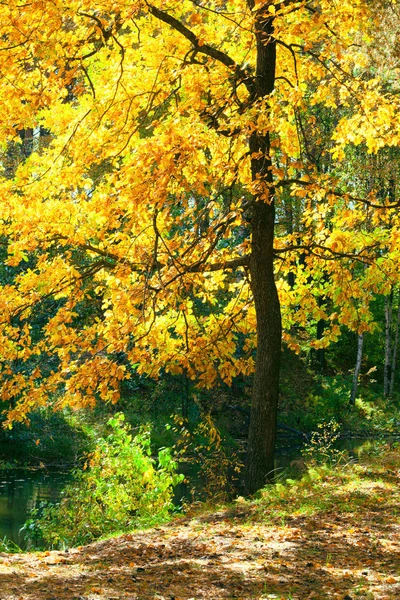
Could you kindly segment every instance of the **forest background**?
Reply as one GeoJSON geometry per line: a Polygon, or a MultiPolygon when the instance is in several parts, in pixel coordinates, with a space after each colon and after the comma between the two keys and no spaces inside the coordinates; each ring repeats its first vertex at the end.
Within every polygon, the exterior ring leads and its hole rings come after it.
{"type": "MultiPolygon", "coordinates": [[[[267,1],[123,3],[103,0],[94,7],[88,2],[6,2],[1,5],[0,91],[2,170],[0,182],[1,288],[1,396],[4,406],[5,441],[28,439],[24,452],[43,460],[46,450],[66,444],[62,455],[100,447],[92,438],[105,434],[108,417],[114,414],[112,440],[120,452],[133,441],[116,412],[123,410],[133,428],[152,422],[153,446],[141,440],[143,457],[172,444],[198,461],[206,480],[214,482],[213,494],[232,491],[232,478],[246,494],[255,492],[273,476],[278,414],[281,424],[306,434],[333,418],[347,431],[394,433],[398,429],[399,239],[399,160],[398,77],[400,12],[397,2],[267,1]]],[[[162,477],[173,477],[174,460],[167,454],[159,456],[162,477]]]]}

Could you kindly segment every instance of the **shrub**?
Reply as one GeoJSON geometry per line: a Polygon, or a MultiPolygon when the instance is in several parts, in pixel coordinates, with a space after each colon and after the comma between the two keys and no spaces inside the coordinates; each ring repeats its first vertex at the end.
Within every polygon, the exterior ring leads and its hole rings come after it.
{"type": "Polygon", "coordinates": [[[74,475],[74,482],[66,487],[61,500],[58,504],[45,506],[33,512],[32,517],[25,525],[28,539],[40,537],[53,547],[79,545],[90,542],[112,532],[150,526],[166,520],[173,507],[172,501],[173,487],[184,477],[176,474],[176,464],[168,448],[160,449],[157,461],[151,455],[149,428],[142,428],[134,438],[124,420],[124,415],[119,413],[108,422],[112,432],[107,437],[99,439],[94,452],[90,454],[83,470],[75,470],[74,475]]]}
{"type": "Polygon", "coordinates": [[[340,435],[339,431],[340,427],[334,418],[328,422],[324,422],[317,425],[317,430],[312,432],[309,440],[305,445],[302,451],[305,465],[309,470],[319,465],[327,465],[331,466],[344,460],[346,456],[345,452],[337,450],[334,446],[340,435]]]}
{"type": "Polygon", "coordinates": [[[187,486],[187,498],[183,498],[183,504],[189,497],[192,503],[198,501],[225,502],[230,500],[236,493],[236,487],[243,465],[235,449],[222,435],[209,414],[204,414],[202,419],[193,429],[189,429],[186,421],[180,417],[175,418],[175,432],[179,432],[180,436],[175,446],[180,462],[185,468],[186,473],[185,482],[187,486]]]}

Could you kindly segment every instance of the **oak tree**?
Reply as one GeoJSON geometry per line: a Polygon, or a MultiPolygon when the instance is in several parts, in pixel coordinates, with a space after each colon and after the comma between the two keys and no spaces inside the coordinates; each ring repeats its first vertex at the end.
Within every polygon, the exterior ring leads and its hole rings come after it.
{"type": "Polygon", "coordinates": [[[219,379],[230,384],[234,375],[255,373],[245,479],[248,493],[262,487],[273,472],[283,315],[284,341],[296,349],[296,332],[309,321],[324,319],[327,325],[316,345],[322,347],[337,337],[342,322],[361,333],[369,322],[368,293],[395,276],[398,240],[397,198],[381,197],[374,188],[361,197],[338,165],[345,163],[347,149],[362,144],[371,155],[399,143],[398,96],[385,90],[385,72],[374,73],[373,59],[365,50],[373,38],[374,14],[363,0],[210,0],[153,1],[83,0],[20,3],[15,0],[0,3],[0,132],[3,173],[0,182],[0,234],[4,245],[6,274],[0,288],[2,368],[2,399],[9,404],[8,421],[24,420],[31,409],[51,403],[56,408],[90,406],[99,400],[117,401],[120,381],[128,375],[127,365],[116,358],[122,355],[143,374],[184,373],[202,386],[212,387],[219,379]],[[32,324],[46,301],[53,302],[40,323],[40,335],[33,336],[32,324]],[[31,145],[19,161],[11,160],[10,148],[22,143],[31,145]],[[82,325],[79,315],[86,306],[93,307],[82,325]],[[317,299],[330,298],[330,311],[317,299]],[[323,115],[329,113],[329,127],[323,115]]]}

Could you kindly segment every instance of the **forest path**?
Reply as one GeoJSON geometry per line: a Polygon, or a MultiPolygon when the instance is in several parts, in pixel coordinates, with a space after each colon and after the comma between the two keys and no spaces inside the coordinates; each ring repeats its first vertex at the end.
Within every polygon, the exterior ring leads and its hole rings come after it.
{"type": "Polygon", "coordinates": [[[125,535],[66,552],[58,551],[10,555],[0,554],[0,600],[132,600],[263,599],[274,598],[296,600],[337,598],[342,600],[371,599],[389,600],[400,599],[400,471],[392,460],[390,469],[380,470],[379,477],[365,466],[365,476],[356,482],[335,476],[298,494],[307,497],[308,510],[284,498],[273,506],[274,513],[265,520],[270,505],[265,502],[250,503],[239,499],[234,508],[190,518],[178,519],[162,527],[125,535]]]}

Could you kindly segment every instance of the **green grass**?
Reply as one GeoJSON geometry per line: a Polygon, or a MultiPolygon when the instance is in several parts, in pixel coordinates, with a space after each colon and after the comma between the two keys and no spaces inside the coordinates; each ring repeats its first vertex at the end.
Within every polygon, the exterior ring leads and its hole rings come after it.
{"type": "MultiPolygon", "coordinates": [[[[397,503],[398,481],[396,472],[400,465],[400,453],[394,449],[389,448],[377,456],[373,455],[364,455],[358,463],[350,462],[334,466],[321,465],[312,467],[298,480],[288,479],[273,485],[269,485],[258,493],[258,498],[250,501],[252,509],[250,513],[252,520],[259,520],[269,523],[285,522],[288,517],[299,516],[311,516],[317,513],[335,510],[339,512],[352,513],[368,508],[373,509],[384,502],[388,503],[393,498],[393,513],[398,514],[400,507],[397,503]]],[[[238,501],[243,503],[243,498],[238,501]]]]}
{"type": "Polygon", "coordinates": [[[11,554],[19,553],[23,552],[19,546],[16,543],[4,536],[4,538],[0,539],[0,552],[11,554]]]}

